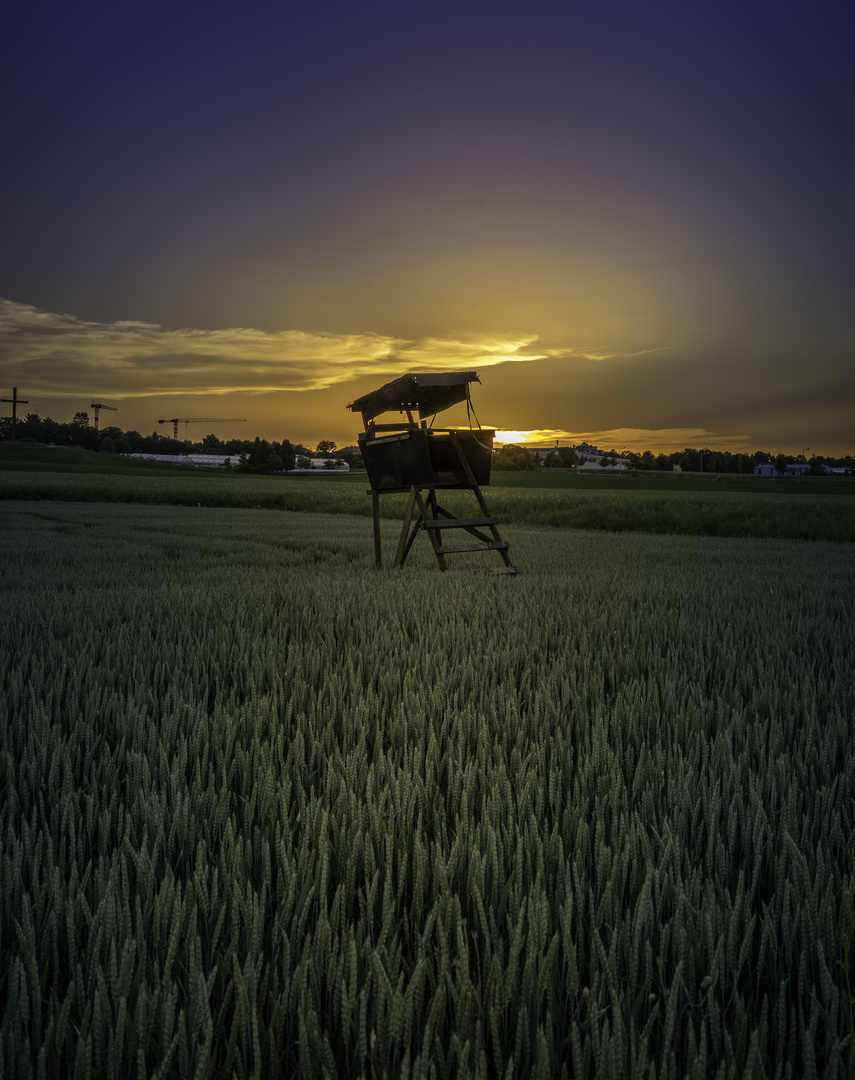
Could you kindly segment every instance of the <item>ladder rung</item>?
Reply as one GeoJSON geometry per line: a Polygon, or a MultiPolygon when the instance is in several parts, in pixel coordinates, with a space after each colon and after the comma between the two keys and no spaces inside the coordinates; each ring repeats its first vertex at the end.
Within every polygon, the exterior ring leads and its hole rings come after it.
{"type": "Polygon", "coordinates": [[[505,541],[491,541],[491,542],[475,544],[465,544],[446,546],[441,546],[435,549],[438,554],[447,554],[460,553],[474,551],[497,550],[507,550],[509,547],[509,542],[505,541]]]}
{"type": "Polygon", "coordinates": [[[445,519],[437,519],[428,521],[425,527],[429,529],[460,528],[465,528],[475,526],[488,526],[498,524],[499,519],[496,517],[474,517],[476,518],[459,519],[455,518],[445,519]]]}

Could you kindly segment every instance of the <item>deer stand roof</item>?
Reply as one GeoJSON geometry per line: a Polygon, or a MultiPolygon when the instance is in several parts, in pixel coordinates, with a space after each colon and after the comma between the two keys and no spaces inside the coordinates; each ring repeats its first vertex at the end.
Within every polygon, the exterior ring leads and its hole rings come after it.
{"type": "Polygon", "coordinates": [[[519,571],[511,564],[507,543],[498,531],[498,518],[491,515],[480,487],[489,485],[494,430],[473,426],[469,386],[479,379],[476,372],[407,374],[350,403],[348,408],[362,415],[365,430],[358,437],[360,450],[368,473],[372,502],[376,567],[382,566],[379,503],[380,494],[409,493],[409,498],[393,565],[402,566],[419,531],[427,533],[441,571],[447,570],[447,555],[472,552],[497,551],[504,565],[469,572],[514,574],[519,571]],[[436,493],[443,489],[468,489],[474,494],[480,513],[476,517],[460,518],[440,505],[436,493]],[[462,402],[466,402],[469,428],[435,428],[432,423],[437,413],[462,402]],[[476,539],[478,543],[450,543],[444,539],[448,529],[461,529],[476,539]],[[388,411],[397,411],[407,418],[394,423],[376,424],[376,417],[388,411]]]}

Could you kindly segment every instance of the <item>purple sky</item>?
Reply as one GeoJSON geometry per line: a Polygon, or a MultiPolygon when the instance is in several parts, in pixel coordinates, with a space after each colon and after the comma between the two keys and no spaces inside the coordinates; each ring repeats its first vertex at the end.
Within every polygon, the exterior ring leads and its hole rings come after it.
{"type": "Polygon", "coordinates": [[[356,441],[348,401],[406,370],[476,368],[482,377],[474,402],[482,423],[567,441],[583,437],[643,450],[699,445],[840,454],[855,451],[855,167],[852,7],[838,3],[411,3],[71,4],[31,0],[5,16],[0,55],[3,96],[2,241],[0,252],[0,390],[16,385],[32,411],[64,421],[99,398],[119,408],[109,421],[148,433],[162,416],[247,416],[252,433],[314,444],[319,438],[356,441]]]}

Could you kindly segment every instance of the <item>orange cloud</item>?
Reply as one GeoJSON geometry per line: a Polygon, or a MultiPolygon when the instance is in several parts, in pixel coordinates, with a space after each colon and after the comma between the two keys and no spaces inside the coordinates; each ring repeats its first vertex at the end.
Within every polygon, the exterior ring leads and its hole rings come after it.
{"type": "Polygon", "coordinates": [[[533,350],[537,335],[506,337],[473,334],[460,337],[427,337],[409,340],[375,333],[341,334],[292,330],[270,332],[247,328],[171,330],[156,324],[132,321],[97,323],[71,315],[46,312],[29,305],[4,300],[0,302],[0,342],[19,370],[18,382],[25,382],[30,392],[54,397],[79,396],[86,386],[98,387],[98,393],[115,399],[164,394],[215,394],[318,390],[363,376],[376,375],[380,382],[392,375],[420,369],[457,370],[542,359],[553,353],[533,350]]]}

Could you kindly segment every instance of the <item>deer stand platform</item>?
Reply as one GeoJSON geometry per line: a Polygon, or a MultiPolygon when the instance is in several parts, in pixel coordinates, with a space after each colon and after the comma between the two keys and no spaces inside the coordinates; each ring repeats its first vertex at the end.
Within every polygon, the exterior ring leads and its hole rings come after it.
{"type": "Polygon", "coordinates": [[[408,493],[407,507],[393,565],[401,568],[420,530],[427,534],[442,572],[448,570],[446,556],[472,552],[498,552],[504,565],[497,567],[468,568],[471,573],[516,574],[519,570],[511,564],[507,542],[499,535],[498,518],[491,515],[480,487],[489,485],[494,430],[471,426],[470,382],[478,381],[476,372],[410,374],[402,377],[351,403],[349,408],[362,414],[365,431],[359,435],[359,446],[369,476],[374,528],[375,565],[382,566],[379,503],[380,494],[408,493]],[[438,490],[471,489],[479,510],[478,516],[460,518],[439,504],[438,490]],[[465,401],[470,418],[470,428],[429,428],[426,417],[465,401]],[[447,530],[461,529],[479,542],[460,543],[446,541],[447,530]],[[397,423],[377,424],[374,417],[394,409],[407,416],[397,423]]]}

